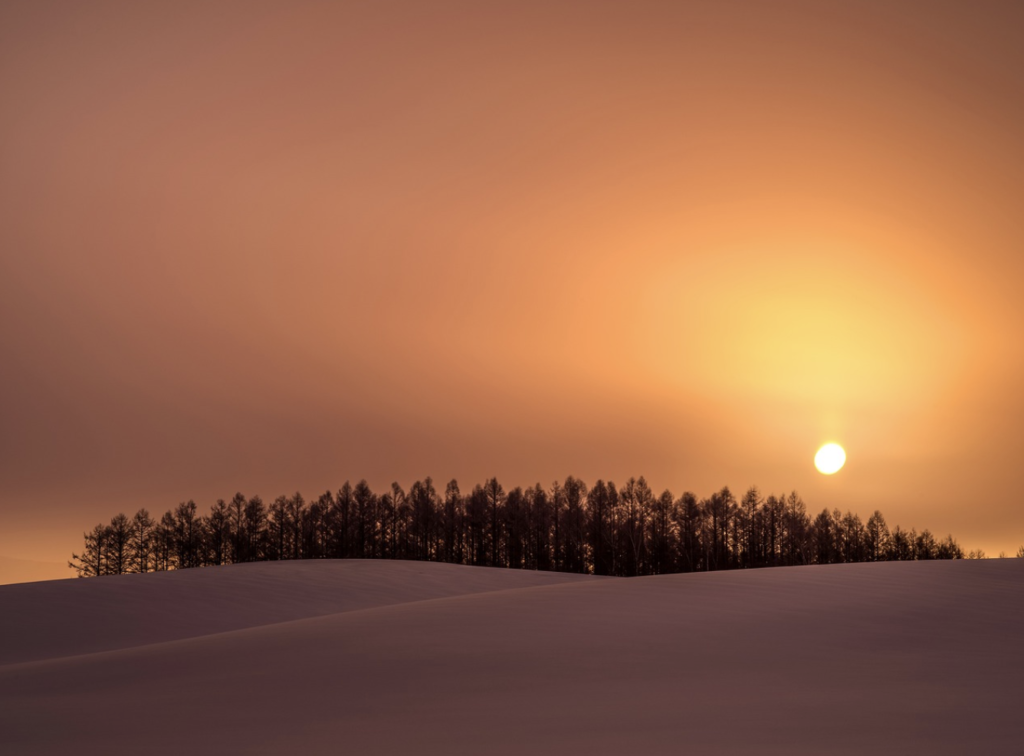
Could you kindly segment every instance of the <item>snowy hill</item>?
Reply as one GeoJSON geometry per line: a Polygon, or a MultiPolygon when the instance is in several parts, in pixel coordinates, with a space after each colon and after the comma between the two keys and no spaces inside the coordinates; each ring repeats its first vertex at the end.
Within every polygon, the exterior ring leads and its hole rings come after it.
{"type": "Polygon", "coordinates": [[[680,754],[946,754],[1016,752],[1024,740],[1020,687],[1024,665],[1024,560],[860,564],[614,579],[406,562],[288,562],[0,587],[0,751],[13,754],[204,753],[271,754],[680,754]]]}

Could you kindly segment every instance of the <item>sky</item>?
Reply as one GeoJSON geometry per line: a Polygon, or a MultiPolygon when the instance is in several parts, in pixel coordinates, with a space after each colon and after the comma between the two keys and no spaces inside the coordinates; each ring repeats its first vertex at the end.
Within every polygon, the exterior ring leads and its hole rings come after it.
{"type": "Polygon", "coordinates": [[[1012,554],[1023,544],[1024,304],[1024,140],[1024,6],[1013,2],[412,2],[59,2],[6,0],[0,14],[0,557],[62,562],[96,523],[145,507],[157,515],[189,498],[206,507],[239,491],[267,499],[298,490],[308,497],[365,478],[375,489],[423,478],[473,485],[495,474],[507,488],[576,476],[588,483],[644,475],[656,491],[800,493],[810,510],[882,511],[891,525],[953,534],[965,548],[1012,554]],[[846,447],[848,465],[833,477],[815,472],[813,454],[827,440],[846,447]]]}

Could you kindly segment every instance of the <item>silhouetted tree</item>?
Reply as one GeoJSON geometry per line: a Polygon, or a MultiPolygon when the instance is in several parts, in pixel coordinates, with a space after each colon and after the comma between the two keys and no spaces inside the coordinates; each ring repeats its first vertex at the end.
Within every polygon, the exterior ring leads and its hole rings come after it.
{"type": "MultiPolygon", "coordinates": [[[[611,575],[612,563],[612,541],[610,515],[611,502],[609,488],[602,480],[598,480],[588,494],[587,521],[587,537],[589,544],[589,550],[593,573],[599,575],[611,575]]],[[[614,493],[613,485],[610,493],[614,493]]]]}
{"type": "Polygon", "coordinates": [[[333,514],[331,520],[334,527],[334,534],[331,540],[332,544],[331,555],[336,558],[346,558],[355,556],[353,534],[354,497],[351,485],[346,481],[335,497],[333,514]]]}
{"type": "Polygon", "coordinates": [[[740,556],[740,565],[746,567],[761,565],[760,543],[761,545],[760,521],[759,510],[762,505],[759,492],[756,487],[750,487],[741,501],[737,514],[740,521],[743,540],[740,556]]]}
{"type": "Polygon", "coordinates": [[[288,543],[289,551],[289,558],[299,559],[301,555],[302,536],[305,516],[305,500],[297,491],[293,496],[286,499],[287,515],[286,521],[289,527],[288,543]]]}
{"type": "Polygon", "coordinates": [[[865,557],[867,561],[879,561],[884,559],[891,550],[891,541],[888,527],[882,514],[877,509],[869,519],[865,531],[865,557]]]}
{"type": "Polygon", "coordinates": [[[263,560],[268,558],[268,519],[266,509],[262,500],[259,496],[254,496],[246,502],[244,519],[245,523],[245,561],[263,560]]]}
{"type": "Polygon", "coordinates": [[[247,547],[247,540],[245,516],[246,500],[242,493],[237,492],[232,498],[228,506],[231,530],[231,561],[236,563],[248,561],[246,557],[247,547]]]}
{"type": "Polygon", "coordinates": [[[333,510],[334,498],[331,491],[326,491],[310,504],[309,508],[303,520],[303,546],[302,553],[305,558],[323,558],[328,556],[330,546],[331,518],[333,510]]]}
{"type": "Polygon", "coordinates": [[[646,551],[648,556],[648,562],[644,574],[660,574],[673,572],[674,562],[674,539],[672,511],[675,503],[673,495],[669,490],[665,490],[652,504],[646,551]]]}
{"type": "Polygon", "coordinates": [[[448,562],[463,563],[465,558],[464,541],[464,509],[461,495],[457,481],[453,479],[446,486],[441,528],[442,532],[442,560],[448,562]]]}
{"type": "Polygon", "coordinates": [[[375,556],[378,549],[377,538],[376,497],[365,480],[360,480],[353,490],[353,500],[357,524],[356,547],[355,555],[363,558],[375,556]]]}
{"type": "Polygon", "coordinates": [[[270,505],[268,509],[269,543],[270,549],[267,557],[272,560],[280,560],[286,558],[287,550],[286,539],[289,531],[288,516],[288,502],[286,496],[278,496],[270,505]]]}
{"type": "Polygon", "coordinates": [[[493,477],[485,483],[484,491],[489,520],[490,565],[498,566],[498,544],[500,535],[499,518],[499,510],[503,507],[505,496],[503,486],[493,477]]]}
{"type": "Polygon", "coordinates": [[[130,551],[129,547],[130,535],[130,524],[127,516],[122,513],[113,517],[107,529],[106,544],[107,565],[106,574],[123,574],[130,571],[130,551]]]}
{"type": "MultiPolygon", "coordinates": [[[[247,500],[240,492],[228,502],[218,499],[206,516],[199,516],[194,500],[181,503],[157,522],[143,509],[130,520],[123,513],[85,535],[85,549],[68,563],[83,577],[262,560],[348,557],[435,560],[459,563],[627,576],[704,570],[865,561],[964,558],[964,552],[950,535],[941,542],[928,531],[889,530],[880,512],[874,512],[865,526],[855,513],[824,509],[812,522],[797,492],[764,497],[752,486],[738,503],[727,487],[702,500],[687,491],[677,500],[666,490],[656,499],[644,478],[631,478],[620,488],[599,480],[592,489],[571,475],[562,483],[505,490],[495,477],[463,496],[455,479],[449,482],[440,498],[430,478],[414,482],[407,494],[397,482],[383,496],[374,493],[364,479],[353,488],[346,482],[335,496],[329,490],[308,504],[300,493],[278,497],[268,509],[258,496],[247,500]]],[[[971,552],[970,558],[984,558],[983,552],[971,552]]]]}
{"type": "Polygon", "coordinates": [[[565,505],[565,498],[561,485],[558,481],[554,481],[547,499],[551,525],[551,550],[552,548],[551,559],[554,571],[561,571],[563,563],[563,524],[562,515],[565,505]]]}
{"type": "Polygon", "coordinates": [[[143,573],[148,572],[153,567],[154,533],[156,524],[146,509],[140,509],[132,519],[129,541],[130,563],[132,572],[143,573]]]}
{"type": "Polygon", "coordinates": [[[176,508],[174,518],[174,533],[176,549],[177,563],[178,568],[188,568],[202,565],[201,550],[204,533],[202,520],[197,514],[197,506],[194,501],[190,500],[181,504],[176,508]]]}
{"type": "Polygon", "coordinates": [[[587,497],[586,484],[570,475],[565,481],[561,490],[565,506],[563,534],[563,548],[562,569],[569,572],[584,573],[588,571],[585,525],[585,512],[587,497]]]}
{"type": "Polygon", "coordinates": [[[780,564],[782,559],[781,549],[785,506],[785,498],[771,495],[764,502],[762,517],[762,549],[764,556],[764,566],[776,566],[780,564]]]}
{"type": "Polygon", "coordinates": [[[933,535],[926,529],[916,536],[914,540],[914,559],[921,560],[929,560],[936,559],[938,555],[939,545],[933,535]]]}
{"type": "Polygon", "coordinates": [[[177,552],[175,536],[175,521],[173,513],[168,511],[163,516],[154,529],[154,569],[158,571],[164,571],[183,566],[174,564],[174,559],[177,552]]]}
{"type": "Polygon", "coordinates": [[[71,559],[68,563],[69,567],[75,569],[79,577],[89,577],[107,574],[107,553],[108,527],[98,523],[90,533],[84,534],[85,544],[81,555],[73,553],[71,559]]]}
{"type": "Polygon", "coordinates": [[[647,530],[653,502],[653,495],[644,478],[630,478],[620,491],[619,496],[623,510],[623,534],[628,550],[625,556],[625,575],[632,576],[643,574],[647,556],[647,530]]]}
{"type": "Polygon", "coordinates": [[[533,488],[526,490],[526,499],[529,510],[530,534],[530,550],[526,565],[527,569],[551,570],[554,566],[551,542],[553,527],[553,516],[551,503],[548,495],[538,482],[533,488]]]}
{"type": "Polygon", "coordinates": [[[231,534],[231,520],[229,508],[224,499],[218,499],[210,513],[204,520],[203,530],[206,536],[206,544],[205,564],[219,565],[227,563],[230,557],[232,539],[231,534]]]}
{"type": "Polygon", "coordinates": [[[964,552],[951,536],[947,536],[947,538],[939,544],[936,559],[964,559],[964,552]]]}
{"type": "Polygon", "coordinates": [[[888,559],[897,561],[910,560],[914,558],[914,539],[911,535],[898,526],[892,530],[890,550],[888,559]]]}
{"type": "Polygon", "coordinates": [[[416,481],[409,491],[411,525],[410,529],[412,557],[416,559],[425,560],[433,559],[434,553],[434,541],[435,523],[437,508],[437,495],[431,478],[427,477],[423,482],[416,481]]]}
{"type": "Polygon", "coordinates": [[[708,565],[705,569],[727,569],[731,567],[729,538],[730,526],[736,507],[736,502],[728,487],[725,487],[704,502],[703,506],[710,516],[710,527],[706,531],[711,542],[705,544],[708,565]]]}
{"type": "Polygon", "coordinates": [[[521,488],[517,487],[507,493],[505,498],[502,539],[505,544],[505,555],[504,566],[515,568],[522,568],[527,550],[525,541],[529,532],[529,507],[526,497],[521,488]]]}

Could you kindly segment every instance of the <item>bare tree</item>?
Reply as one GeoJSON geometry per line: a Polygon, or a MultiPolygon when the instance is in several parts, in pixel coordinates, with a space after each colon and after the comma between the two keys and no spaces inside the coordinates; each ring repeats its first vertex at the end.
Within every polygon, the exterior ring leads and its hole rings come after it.
{"type": "MultiPolygon", "coordinates": [[[[888,560],[963,559],[964,552],[950,535],[941,542],[927,530],[889,530],[880,512],[873,513],[865,527],[856,513],[824,510],[812,522],[797,492],[764,498],[752,486],[738,503],[727,487],[702,500],[687,492],[676,501],[668,490],[655,498],[644,477],[630,478],[622,488],[599,480],[590,491],[581,480],[570,476],[546,490],[540,485],[508,491],[493,477],[464,498],[455,479],[449,482],[441,498],[429,478],[413,483],[407,495],[397,482],[384,495],[376,495],[364,480],[353,488],[347,483],[334,495],[329,491],[308,504],[300,494],[278,497],[268,509],[258,496],[247,500],[239,492],[228,503],[219,499],[206,516],[199,516],[194,500],[181,503],[157,522],[143,509],[130,520],[123,513],[86,534],[83,554],[73,554],[70,565],[82,576],[174,569],[258,560],[346,557],[415,559],[626,576],[747,567],[888,560]]],[[[983,552],[971,552],[970,558],[984,558],[983,552]]]]}
{"type": "Polygon", "coordinates": [[[153,539],[155,526],[155,522],[146,509],[140,509],[132,519],[129,545],[131,570],[140,573],[148,572],[152,564],[152,554],[154,547],[153,539]]]}
{"type": "Polygon", "coordinates": [[[84,534],[85,544],[81,555],[73,553],[68,565],[76,571],[79,577],[91,577],[107,574],[107,555],[108,527],[98,523],[90,533],[84,534]]]}

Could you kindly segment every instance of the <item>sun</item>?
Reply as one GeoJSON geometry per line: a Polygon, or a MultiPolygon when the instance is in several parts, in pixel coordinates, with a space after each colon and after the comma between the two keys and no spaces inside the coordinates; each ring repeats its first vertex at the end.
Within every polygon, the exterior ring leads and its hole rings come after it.
{"type": "Polygon", "coordinates": [[[835,443],[828,443],[821,447],[816,454],[814,460],[815,465],[819,472],[828,475],[834,474],[844,466],[846,459],[846,454],[843,448],[839,445],[835,443]]]}

